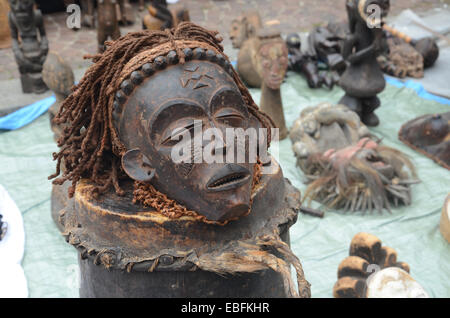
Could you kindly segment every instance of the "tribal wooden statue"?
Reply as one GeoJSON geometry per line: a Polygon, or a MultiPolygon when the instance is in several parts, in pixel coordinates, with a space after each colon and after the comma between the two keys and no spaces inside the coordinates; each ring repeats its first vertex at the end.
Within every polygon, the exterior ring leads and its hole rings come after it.
{"type": "Polygon", "coordinates": [[[340,264],[338,270],[338,280],[334,286],[332,295],[336,298],[428,298],[428,294],[425,291],[409,274],[410,269],[407,263],[397,261],[397,252],[393,249],[382,245],[380,239],[373,235],[368,233],[358,233],[353,238],[350,245],[349,257],[345,258],[340,264]]]}
{"type": "Polygon", "coordinates": [[[180,22],[186,22],[190,21],[189,11],[183,7],[176,7],[172,9],[174,10],[169,10],[166,0],[152,0],[150,5],[147,7],[149,14],[144,16],[143,21],[143,29],[156,30],[163,30],[177,26],[180,22]]]}
{"type": "Polygon", "coordinates": [[[0,0],[0,49],[9,48],[11,45],[11,35],[8,20],[8,12],[10,11],[9,4],[7,0],[0,0]]]}
{"type": "Polygon", "coordinates": [[[299,193],[285,180],[278,164],[269,156],[253,158],[248,137],[223,140],[230,130],[247,131],[263,128],[269,130],[269,134],[257,142],[259,151],[266,151],[271,139],[273,125],[269,117],[260,111],[224,53],[217,32],[208,31],[194,24],[183,22],[173,29],[129,33],[111,44],[103,54],[94,57],[94,63],[64,102],[54,122],[66,126],[58,143],[60,152],[53,155],[58,164],[54,184],[68,187],[69,199],[60,213],[59,221],[67,240],[79,250],[82,281],[80,294],[87,297],[265,297],[310,296],[310,290],[299,261],[286,243],[289,228],[295,221],[300,202],[299,193]],[[290,272],[290,263],[297,270],[298,292],[295,288],[290,272]],[[243,160],[233,158],[238,149],[244,150],[243,160]],[[211,131],[218,134],[207,138],[211,131]]]}
{"type": "Polygon", "coordinates": [[[82,18],[82,24],[87,27],[90,28],[94,28],[95,26],[95,17],[94,19],[95,11],[95,0],[81,0],[82,18]]]}
{"type": "Polygon", "coordinates": [[[135,19],[135,17],[132,5],[131,5],[129,0],[119,0],[119,11],[120,15],[118,19],[121,23],[123,25],[130,25],[134,23],[135,19]]]}
{"type": "Polygon", "coordinates": [[[317,57],[321,61],[326,64],[331,71],[337,71],[340,75],[346,68],[346,64],[341,54],[346,34],[341,26],[338,24],[329,23],[327,27],[317,27],[308,35],[309,49],[309,54],[317,57]]]}
{"type": "Polygon", "coordinates": [[[45,61],[48,51],[48,43],[46,35],[41,11],[34,9],[34,0],[9,0],[11,10],[9,14],[9,26],[11,31],[12,43],[12,48],[21,76],[22,89],[24,93],[41,93],[46,92],[47,88],[41,77],[42,66],[45,61]]]}
{"type": "Polygon", "coordinates": [[[406,156],[396,149],[380,145],[379,141],[370,134],[366,126],[362,124],[357,114],[342,105],[333,105],[326,103],[313,107],[305,108],[295,122],[290,133],[294,153],[297,159],[297,164],[305,174],[308,187],[305,193],[305,199],[319,201],[329,208],[340,209],[347,211],[368,211],[377,210],[381,213],[383,209],[390,211],[391,204],[397,206],[402,203],[408,206],[411,202],[411,184],[416,183],[413,165],[406,156]]]}
{"type": "Polygon", "coordinates": [[[377,96],[385,87],[385,80],[383,74],[377,61],[377,56],[385,50],[385,40],[381,26],[389,10],[390,4],[389,0],[347,0],[347,7],[350,33],[344,44],[343,56],[348,61],[349,65],[341,77],[340,81],[340,85],[346,93],[339,103],[345,105],[358,114],[365,125],[370,126],[378,126],[379,120],[374,112],[380,105],[380,101],[377,96]],[[377,5],[380,10],[380,21],[371,21],[380,26],[369,27],[369,21],[370,5],[377,5]]]}
{"type": "Polygon", "coordinates": [[[258,11],[250,11],[243,14],[243,15],[232,21],[229,33],[229,36],[234,49],[239,49],[243,46],[245,41],[251,38],[256,36],[258,30],[262,27],[262,23],[261,18],[258,11]]]}
{"type": "Polygon", "coordinates": [[[243,15],[237,20],[233,20],[230,32],[230,38],[235,48],[239,48],[237,63],[237,70],[241,78],[249,87],[260,88],[263,82],[259,73],[256,69],[256,60],[258,41],[257,33],[261,28],[261,19],[258,12],[250,12],[243,15]]]}
{"type": "Polygon", "coordinates": [[[399,139],[407,145],[417,151],[432,159],[437,163],[450,170],[450,112],[440,114],[435,114],[423,115],[404,124],[399,132],[399,139]]]}
{"type": "Polygon", "coordinates": [[[120,37],[120,32],[116,7],[117,0],[98,0],[97,15],[98,20],[97,33],[98,48],[98,52],[102,53],[105,49],[105,43],[108,39],[115,40],[120,37]]]}
{"type": "Polygon", "coordinates": [[[288,47],[289,55],[289,62],[288,69],[301,74],[304,75],[310,88],[318,88],[325,86],[331,89],[339,80],[339,75],[335,72],[319,71],[317,56],[306,52],[302,52],[301,47],[301,41],[300,36],[296,33],[292,33],[287,36],[286,43],[288,47]]]}

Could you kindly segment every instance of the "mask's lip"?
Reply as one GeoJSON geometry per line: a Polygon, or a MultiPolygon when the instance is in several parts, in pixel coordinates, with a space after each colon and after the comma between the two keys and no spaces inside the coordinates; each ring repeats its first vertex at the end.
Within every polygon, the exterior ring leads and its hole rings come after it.
{"type": "Polygon", "coordinates": [[[14,14],[16,15],[15,16],[18,18],[25,18],[29,16],[29,14],[27,13],[22,12],[18,12],[14,14]]]}
{"type": "Polygon", "coordinates": [[[230,190],[236,189],[249,182],[251,175],[248,169],[236,164],[227,164],[218,171],[207,183],[206,188],[208,191],[215,192],[230,190]]]}
{"type": "Polygon", "coordinates": [[[280,76],[276,75],[270,75],[267,80],[266,83],[268,86],[274,89],[279,87],[282,83],[284,78],[280,76]]]}

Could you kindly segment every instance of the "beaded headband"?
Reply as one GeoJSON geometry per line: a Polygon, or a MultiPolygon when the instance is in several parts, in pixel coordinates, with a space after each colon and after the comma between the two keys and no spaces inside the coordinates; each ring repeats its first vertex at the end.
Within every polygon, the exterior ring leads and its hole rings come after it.
{"type": "MultiPolygon", "coordinates": [[[[123,71],[126,75],[121,76],[119,81],[120,83],[114,95],[113,110],[113,116],[122,112],[122,107],[135,88],[141,84],[147,76],[149,77],[171,65],[177,65],[180,61],[180,55],[177,51],[172,49],[166,55],[159,55],[153,58],[153,54],[151,54],[151,50],[140,53],[128,62],[123,71]]],[[[198,47],[194,48],[186,47],[181,50],[183,61],[198,60],[205,60],[219,64],[232,78],[234,71],[228,59],[221,53],[212,47],[206,48],[198,47]]]]}

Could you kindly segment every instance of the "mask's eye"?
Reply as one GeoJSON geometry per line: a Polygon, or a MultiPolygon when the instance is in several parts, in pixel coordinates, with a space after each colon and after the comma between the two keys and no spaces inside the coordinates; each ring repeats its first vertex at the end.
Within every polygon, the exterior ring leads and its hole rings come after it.
{"type": "Polygon", "coordinates": [[[270,68],[271,66],[271,61],[268,59],[263,59],[262,64],[264,68],[270,68]]]}
{"type": "Polygon", "coordinates": [[[216,120],[221,123],[228,126],[233,127],[244,127],[245,125],[245,117],[237,111],[233,109],[227,108],[218,111],[215,115],[216,120]]]}
{"type": "Polygon", "coordinates": [[[177,122],[173,125],[164,131],[161,144],[163,146],[172,147],[179,143],[183,141],[185,142],[187,141],[186,138],[190,139],[188,141],[192,140],[194,132],[195,125],[201,125],[201,120],[188,119],[184,119],[177,122]]]}

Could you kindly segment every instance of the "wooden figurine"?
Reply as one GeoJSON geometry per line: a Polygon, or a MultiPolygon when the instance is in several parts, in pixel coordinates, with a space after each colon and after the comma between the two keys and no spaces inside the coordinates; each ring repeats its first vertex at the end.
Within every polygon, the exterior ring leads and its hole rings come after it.
{"type": "MultiPolygon", "coordinates": [[[[203,135],[213,128],[223,134],[231,128],[245,129],[273,128],[271,119],[260,111],[224,53],[217,32],[209,31],[191,23],[184,23],[166,32],[152,31],[127,34],[111,44],[108,53],[98,56],[74,90],[66,99],[54,122],[66,126],[59,141],[60,152],[53,155],[57,162],[57,172],[49,178],[56,178],[64,165],[64,173],[54,181],[55,186],[69,183],[68,199],[60,213],[59,220],[66,238],[80,253],[81,286],[79,295],[87,297],[310,297],[310,290],[299,261],[288,246],[288,229],[295,221],[300,205],[300,193],[285,180],[280,167],[272,158],[251,161],[250,146],[244,141],[221,143],[221,138],[213,138],[211,148],[203,135]],[[229,161],[229,154],[235,154],[238,145],[245,155],[243,162],[229,161]],[[297,272],[298,293],[291,276],[290,264],[297,272]],[[200,154],[219,158],[211,162],[201,159],[200,154]],[[176,160],[181,148],[187,147],[182,160],[176,160]]],[[[267,150],[271,139],[270,135],[257,142],[261,151],[267,150]]]]}
{"type": "Polygon", "coordinates": [[[301,50],[301,40],[299,35],[295,33],[287,35],[286,43],[288,47],[289,59],[288,69],[297,73],[304,75],[310,88],[318,88],[325,86],[331,89],[339,81],[339,77],[334,76],[328,72],[320,72],[318,66],[318,60],[316,55],[312,55],[301,50]]]}
{"type": "Polygon", "coordinates": [[[339,24],[334,24],[330,23],[327,27],[317,27],[309,34],[308,39],[309,44],[308,49],[310,55],[315,56],[321,61],[326,64],[331,71],[335,71],[341,74],[346,68],[346,63],[341,53],[344,40],[344,31],[339,28],[339,24]]]}
{"type": "Polygon", "coordinates": [[[395,206],[402,204],[411,205],[411,185],[417,183],[413,166],[407,156],[395,149],[380,144],[379,140],[370,134],[367,127],[361,123],[358,115],[343,105],[333,105],[326,102],[317,106],[305,108],[301,113],[299,118],[295,121],[290,133],[294,153],[297,159],[297,164],[305,174],[308,185],[304,195],[308,201],[317,200],[329,208],[340,209],[347,211],[369,211],[378,210],[381,214],[383,209],[390,211],[391,203],[395,206]]]}
{"type": "Polygon", "coordinates": [[[375,0],[371,1],[363,0],[347,0],[347,6],[350,34],[344,43],[343,55],[349,64],[346,70],[340,78],[340,85],[346,93],[339,103],[345,105],[358,114],[365,125],[370,126],[378,126],[379,120],[374,112],[380,105],[380,101],[377,95],[385,89],[385,80],[383,74],[377,61],[377,56],[384,51],[386,46],[382,28],[383,20],[388,13],[390,4],[389,0],[375,0]],[[378,25],[369,25],[368,11],[370,5],[377,5],[380,10],[380,21],[371,21],[378,25]]]}
{"type": "Polygon", "coordinates": [[[118,19],[121,23],[123,25],[130,25],[134,23],[135,19],[135,15],[132,7],[129,0],[119,0],[119,10],[118,19]]]}
{"type": "Polygon", "coordinates": [[[450,170],[450,112],[440,114],[435,114],[423,115],[404,124],[399,131],[399,139],[408,146],[430,158],[445,168],[450,170]]]}
{"type": "Polygon", "coordinates": [[[241,49],[245,41],[256,36],[258,30],[262,27],[262,23],[261,18],[258,11],[248,11],[238,18],[233,20],[230,27],[229,36],[234,49],[241,49]]]}
{"type": "Polygon", "coordinates": [[[0,49],[7,48],[11,47],[11,35],[9,26],[8,21],[8,13],[10,10],[9,5],[7,0],[0,0],[0,49]]]}
{"type": "Polygon", "coordinates": [[[156,30],[163,30],[177,26],[180,22],[186,22],[190,21],[189,11],[183,7],[176,7],[172,10],[169,10],[166,0],[152,0],[151,4],[147,7],[149,14],[144,16],[143,21],[143,29],[156,30]]]}
{"type": "Polygon", "coordinates": [[[258,12],[252,11],[242,15],[239,19],[233,21],[230,32],[230,38],[235,48],[239,48],[237,63],[237,71],[244,82],[250,87],[260,88],[262,84],[262,78],[256,70],[255,64],[256,60],[256,48],[258,44],[257,33],[261,28],[261,19],[258,12]]]}
{"type": "Polygon", "coordinates": [[[261,89],[261,95],[260,106],[261,110],[270,116],[279,130],[279,135],[280,141],[288,136],[288,130],[286,127],[281,96],[280,88],[286,73],[288,65],[288,48],[278,32],[268,29],[259,29],[256,45],[255,68],[262,80],[261,89]]]}
{"type": "Polygon", "coordinates": [[[94,18],[95,12],[95,0],[81,0],[82,18],[82,24],[87,27],[90,28],[94,28],[95,26],[95,16],[94,18]]]}
{"type": "Polygon", "coordinates": [[[143,11],[145,8],[145,0],[139,0],[139,11],[143,11]]]}
{"type": "Polygon", "coordinates": [[[446,199],[443,206],[442,211],[440,222],[440,231],[443,236],[448,243],[450,243],[450,194],[449,194],[446,199]]]}
{"type": "Polygon", "coordinates": [[[21,76],[22,89],[24,93],[35,93],[39,94],[45,92],[47,88],[41,77],[42,66],[45,61],[48,51],[48,42],[46,36],[42,15],[40,11],[34,8],[34,0],[10,0],[9,26],[11,31],[12,43],[12,48],[21,76]]]}
{"type": "Polygon", "coordinates": [[[382,246],[380,239],[373,235],[368,233],[358,233],[353,238],[350,245],[349,257],[345,258],[340,264],[338,270],[338,280],[334,286],[332,295],[336,298],[428,298],[428,295],[421,285],[416,282],[409,274],[410,268],[407,263],[397,261],[397,253],[393,248],[382,246]]]}
{"type": "Polygon", "coordinates": [[[105,49],[104,42],[109,39],[116,40],[121,36],[118,21],[117,13],[116,8],[117,0],[98,0],[97,14],[98,22],[97,31],[98,51],[102,53],[105,49]]]}

